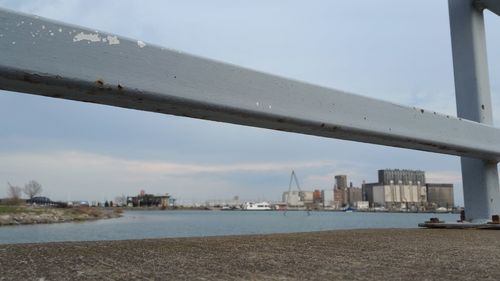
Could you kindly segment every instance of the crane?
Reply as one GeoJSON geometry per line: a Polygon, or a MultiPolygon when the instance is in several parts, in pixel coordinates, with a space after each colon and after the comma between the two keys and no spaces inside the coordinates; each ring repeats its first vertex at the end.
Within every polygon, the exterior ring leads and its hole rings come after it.
{"type": "MultiPolygon", "coordinates": [[[[290,193],[292,189],[292,183],[295,179],[296,186],[299,192],[302,191],[300,187],[298,179],[293,169],[290,177],[289,188],[288,192],[290,193]]],[[[289,195],[287,198],[287,205],[289,201],[289,195]]]]}
{"type": "MultiPolygon", "coordinates": [[[[289,186],[287,197],[286,199],[287,211],[290,206],[291,206],[291,202],[290,197],[291,199],[292,186],[292,182],[295,182],[296,187],[300,194],[301,191],[302,193],[298,179],[293,169],[290,177],[289,186]]],[[[307,214],[310,215],[310,211],[308,207],[307,210],[307,214]]],[[[285,210],[284,215],[286,215],[286,211],[285,210]]]]}

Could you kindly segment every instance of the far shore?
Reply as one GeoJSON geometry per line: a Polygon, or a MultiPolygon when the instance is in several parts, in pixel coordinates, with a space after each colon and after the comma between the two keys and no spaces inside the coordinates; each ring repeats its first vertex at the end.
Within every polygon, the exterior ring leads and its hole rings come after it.
{"type": "MultiPolygon", "coordinates": [[[[158,207],[117,207],[127,211],[192,211],[217,211],[230,212],[234,211],[257,212],[296,212],[294,211],[303,212],[339,212],[341,213],[346,211],[338,209],[296,209],[288,209],[258,210],[253,210],[233,209],[225,210],[220,207],[177,207],[170,207],[165,209],[158,207]]],[[[416,214],[420,213],[431,214],[460,214],[460,209],[449,211],[438,211],[434,210],[418,211],[394,210],[387,209],[385,210],[361,209],[359,210],[354,210],[354,212],[365,213],[401,213],[416,214]]]]}
{"type": "MultiPolygon", "coordinates": [[[[149,207],[78,207],[62,208],[43,206],[35,206],[22,204],[20,205],[8,205],[0,204],[0,226],[15,225],[40,224],[46,224],[70,222],[78,222],[122,217],[123,212],[146,211],[203,211],[229,212],[236,211],[244,211],[240,209],[234,210],[224,210],[220,208],[192,207],[177,207],[171,208],[149,207]]],[[[333,212],[343,212],[342,210],[320,209],[314,209],[310,210],[302,209],[291,209],[286,212],[307,211],[314,212],[318,211],[333,212]]],[[[382,213],[418,213],[416,212],[390,211],[359,210],[355,212],[382,213]]],[[[268,211],[257,211],[260,212],[285,212],[285,210],[270,210],[268,211]]],[[[435,212],[427,211],[422,213],[436,214],[449,212],[435,212]]],[[[251,213],[256,211],[247,211],[251,213]]]]}
{"type": "Polygon", "coordinates": [[[71,222],[79,222],[93,220],[115,218],[120,217],[123,211],[120,209],[106,208],[92,208],[86,207],[64,208],[60,208],[40,206],[32,206],[22,204],[24,205],[0,205],[0,226],[15,225],[40,224],[45,224],[71,222]]]}

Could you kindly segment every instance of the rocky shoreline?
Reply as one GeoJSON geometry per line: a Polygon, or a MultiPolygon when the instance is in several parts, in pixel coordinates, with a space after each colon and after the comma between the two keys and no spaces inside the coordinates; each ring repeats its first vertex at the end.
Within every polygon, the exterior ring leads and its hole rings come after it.
{"type": "Polygon", "coordinates": [[[12,208],[13,212],[6,212],[0,213],[0,226],[15,225],[38,224],[44,224],[85,221],[120,217],[122,213],[115,209],[93,208],[61,208],[39,207],[24,206],[22,207],[17,206],[12,208]]]}

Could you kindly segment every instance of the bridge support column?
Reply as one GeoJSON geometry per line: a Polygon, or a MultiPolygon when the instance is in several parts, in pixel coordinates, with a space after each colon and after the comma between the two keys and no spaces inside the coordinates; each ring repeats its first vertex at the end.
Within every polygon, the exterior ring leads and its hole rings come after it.
{"type": "MultiPolygon", "coordinates": [[[[489,125],[493,124],[491,99],[489,82],[483,10],[478,0],[449,0],[449,12],[453,59],[455,87],[458,117],[489,125]]],[[[492,214],[498,214],[500,210],[500,193],[497,162],[470,158],[462,156],[461,161],[466,220],[474,222],[485,222],[490,219],[492,214]]]]}

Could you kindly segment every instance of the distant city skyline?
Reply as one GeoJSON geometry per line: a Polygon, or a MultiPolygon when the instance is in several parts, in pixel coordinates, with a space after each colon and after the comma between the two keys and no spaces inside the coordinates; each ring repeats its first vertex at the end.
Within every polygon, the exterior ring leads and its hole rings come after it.
{"type": "MultiPolygon", "coordinates": [[[[6,195],[7,182],[21,186],[33,178],[44,186],[44,194],[55,200],[78,199],[94,200],[111,199],[122,194],[137,194],[142,188],[152,193],[169,193],[182,200],[199,200],[237,196],[244,198],[279,198],[287,188],[290,171],[295,170],[304,189],[323,189],[334,185],[334,175],[345,174],[359,187],[363,180],[370,182],[377,180],[377,170],[386,168],[424,170],[429,182],[454,184],[456,205],[463,205],[459,157],[379,146],[172,116],[0,91],[0,198],[6,195]]],[[[252,1],[248,2],[227,0],[205,1],[65,1],[26,1],[0,0],[0,7],[33,14],[109,32],[143,41],[242,66],[397,103],[455,115],[455,105],[447,1],[426,0],[401,3],[395,0],[365,1],[362,9],[344,1],[252,1]]],[[[500,53],[493,51],[500,49],[500,18],[486,14],[486,21],[490,77],[500,77],[500,53]]],[[[499,125],[500,79],[491,79],[491,85],[495,124],[499,125]]]]}

